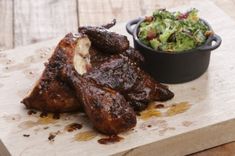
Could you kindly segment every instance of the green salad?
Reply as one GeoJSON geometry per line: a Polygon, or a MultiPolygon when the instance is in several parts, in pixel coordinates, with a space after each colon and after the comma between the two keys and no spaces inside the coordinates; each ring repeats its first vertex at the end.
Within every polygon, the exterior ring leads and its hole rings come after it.
{"type": "Polygon", "coordinates": [[[139,28],[138,37],[142,43],[154,49],[164,51],[175,52],[179,52],[187,50],[194,48],[203,44],[206,40],[213,32],[210,31],[207,25],[205,25],[203,21],[200,20],[198,16],[198,10],[192,9],[186,13],[176,12],[170,12],[164,9],[160,9],[155,11],[152,16],[148,17],[141,23],[139,28]]]}

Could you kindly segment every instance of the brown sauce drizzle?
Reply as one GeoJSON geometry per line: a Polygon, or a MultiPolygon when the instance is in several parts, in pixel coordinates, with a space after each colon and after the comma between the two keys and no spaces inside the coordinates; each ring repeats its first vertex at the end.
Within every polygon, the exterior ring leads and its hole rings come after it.
{"type": "Polygon", "coordinates": [[[93,131],[84,131],[86,132],[81,132],[75,135],[74,138],[75,141],[87,141],[91,140],[97,136],[97,133],[93,131]]]}
{"type": "Polygon", "coordinates": [[[28,120],[30,121],[25,121],[19,124],[18,127],[22,129],[27,129],[37,126],[37,122],[32,121],[28,120]]]}
{"type": "Polygon", "coordinates": [[[57,122],[54,118],[53,120],[52,114],[50,114],[44,117],[39,118],[37,122],[36,123],[40,125],[44,125],[53,124],[57,122]]]}
{"type": "Polygon", "coordinates": [[[46,112],[42,112],[40,115],[41,118],[49,117],[49,116],[53,118],[54,119],[60,119],[60,113],[57,113],[49,114],[46,112]]]}
{"type": "Polygon", "coordinates": [[[50,132],[48,139],[50,141],[54,141],[54,138],[57,136],[55,134],[51,134],[50,132]]]}
{"type": "Polygon", "coordinates": [[[162,113],[158,110],[151,106],[150,105],[147,109],[141,112],[140,113],[140,118],[143,120],[147,120],[152,117],[158,117],[162,116],[162,113]]]}
{"type": "Polygon", "coordinates": [[[74,132],[72,131],[78,130],[82,128],[82,125],[77,123],[73,123],[68,125],[65,127],[65,130],[69,132],[74,132]]]}
{"type": "Polygon", "coordinates": [[[136,116],[141,116],[140,112],[135,112],[136,114],[136,116]]]}
{"type": "Polygon", "coordinates": [[[53,115],[53,119],[60,119],[60,113],[54,113],[53,115]]]}
{"type": "Polygon", "coordinates": [[[191,105],[187,102],[178,102],[180,103],[176,103],[171,106],[167,111],[166,114],[167,112],[167,116],[173,116],[178,114],[183,113],[189,109],[191,105]]]}
{"type": "Polygon", "coordinates": [[[55,138],[58,134],[61,134],[61,132],[59,131],[55,132],[51,132],[48,137],[48,140],[53,142],[55,138]]]}
{"type": "Polygon", "coordinates": [[[29,110],[27,114],[30,115],[38,113],[37,112],[33,110],[29,110]]]}
{"type": "Polygon", "coordinates": [[[158,104],[154,107],[158,109],[166,107],[162,104],[158,104]]]}
{"type": "Polygon", "coordinates": [[[23,134],[24,137],[30,137],[30,135],[28,134],[23,134]]]}
{"type": "Polygon", "coordinates": [[[44,118],[42,117],[47,117],[48,115],[48,113],[47,112],[43,112],[40,114],[40,117],[44,118]]]}
{"type": "Polygon", "coordinates": [[[102,138],[98,140],[98,143],[103,144],[110,144],[114,143],[119,142],[124,139],[124,138],[117,135],[112,135],[106,138],[102,138]]]}
{"type": "Polygon", "coordinates": [[[140,119],[144,120],[148,120],[150,118],[154,117],[173,116],[178,114],[183,113],[189,109],[191,105],[187,102],[183,101],[185,102],[174,103],[169,106],[165,106],[164,104],[156,104],[152,103],[148,105],[148,106],[144,111],[140,112],[140,119]],[[159,109],[164,108],[161,110],[159,109]],[[164,109],[165,108],[167,109],[164,109]]]}

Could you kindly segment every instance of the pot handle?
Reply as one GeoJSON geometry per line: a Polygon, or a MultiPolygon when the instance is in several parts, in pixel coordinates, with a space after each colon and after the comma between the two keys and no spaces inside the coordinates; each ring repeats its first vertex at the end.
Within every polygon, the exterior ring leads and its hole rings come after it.
{"type": "Polygon", "coordinates": [[[126,29],[129,34],[133,35],[134,28],[133,30],[132,27],[132,26],[138,23],[142,18],[138,18],[133,20],[132,20],[127,23],[126,25],[126,29]]]}
{"type": "Polygon", "coordinates": [[[222,41],[221,37],[216,34],[213,34],[212,39],[205,44],[205,45],[198,48],[198,49],[202,51],[206,51],[210,50],[210,51],[215,49],[219,47],[220,46],[222,41]],[[215,44],[211,45],[208,44],[211,44],[213,41],[215,41],[215,44]]]}

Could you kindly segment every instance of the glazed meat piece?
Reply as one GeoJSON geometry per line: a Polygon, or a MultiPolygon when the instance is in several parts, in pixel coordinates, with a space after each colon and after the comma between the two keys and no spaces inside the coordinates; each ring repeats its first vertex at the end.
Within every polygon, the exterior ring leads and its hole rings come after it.
{"type": "MultiPolygon", "coordinates": [[[[136,50],[130,47],[124,51],[120,51],[116,53],[112,53],[106,52],[106,48],[102,50],[102,46],[98,39],[92,42],[93,46],[90,49],[90,51],[92,70],[85,75],[87,78],[91,78],[99,84],[107,86],[116,90],[123,94],[133,107],[137,111],[144,110],[142,109],[146,108],[148,103],[155,100],[160,101],[165,101],[171,99],[174,95],[167,87],[163,85],[158,83],[148,74],[139,68],[143,64],[144,60],[143,56],[136,50]],[[97,42],[98,44],[94,46],[97,42]]],[[[99,34],[99,37],[104,38],[107,33],[108,32],[102,31],[106,33],[99,34]]],[[[111,44],[108,44],[110,49],[115,49],[115,46],[111,44]]],[[[88,31],[82,31],[90,37],[88,31]]],[[[95,29],[98,27],[89,27],[91,29],[95,29]]],[[[97,35],[98,33],[93,32],[93,35],[97,35]]],[[[88,27],[84,28],[88,29],[88,27]]],[[[104,30],[104,28],[101,29],[104,30]]]]}
{"type": "MultiPolygon", "coordinates": [[[[45,112],[53,112],[57,113],[64,112],[69,112],[76,111],[81,109],[81,106],[77,97],[74,91],[71,87],[70,88],[66,82],[62,81],[58,75],[58,72],[61,65],[58,61],[57,62],[58,58],[57,52],[62,51],[61,47],[66,48],[64,49],[69,50],[74,47],[69,47],[69,43],[67,46],[67,43],[62,40],[56,48],[54,53],[47,64],[43,73],[41,77],[30,94],[25,98],[21,102],[29,109],[36,109],[45,112]]],[[[80,41],[84,42],[88,45],[85,46],[90,46],[90,41],[86,38],[81,38],[80,41]]],[[[81,66],[80,67],[81,72],[85,72],[82,70],[87,63],[85,62],[79,61],[81,66]]],[[[79,60],[79,56],[78,59],[76,60],[79,60]]]]}
{"type": "MultiPolygon", "coordinates": [[[[95,67],[96,66],[103,63],[105,61],[111,58],[110,57],[110,56],[115,55],[117,54],[109,54],[98,50],[94,47],[91,47],[89,51],[90,55],[90,59],[91,65],[95,67]]],[[[127,57],[133,61],[135,63],[140,66],[143,64],[144,60],[144,58],[140,52],[131,47],[129,47],[129,48],[121,53],[119,54],[123,54],[122,55],[127,57]]]]}
{"type": "Polygon", "coordinates": [[[93,46],[98,49],[106,53],[119,53],[124,51],[128,49],[129,47],[129,42],[126,36],[118,34],[114,32],[112,32],[107,29],[103,27],[99,27],[88,26],[84,27],[79,27],[79,32],[87,35],[91,41],[93,46]]]}
{"type": "Polygon", "coordinates": [[[62,76],[65,80],[69,82],[71,86],[75,89],[77,95],[81,100],[83,104],[84,109],[86,113],[96,129],[100,132],[106,134],[111,135],[126,131],[132,128],[136,125],[136,116],[134,110],[130,106],[122,95],[118,92],[110,88],[101,86],[96,84],[96,82],[90,79],[84,78],[76,72],[73,67],[66,66],[66,67],[63,71],[62,76]]]}
{"type": "Polygon", "coordinates": [[[81,74],[85,73],[89,66],[89,48],[91,44],[89,40],[86,36],[81,36],[77,36],[77,47],[71,47],[72,46],[76,46],[69,43],[73,41],[73,38],[66,38],[61,41],[56,48],[55,51],[49,60],[41,77],[35,86],[32,91],[27,97],[22,100],[22,103],[29,109],[36,109],[45,112],[53,112],[57,113],[64,112],[71,112],[81,110],[82,108],[78,98],[77,97],[74,90],[66,83],[68,82],[63,81],[58,74],[61,67],[61,62],[57,60],[62,57],[57,53],[61,53],[65,51],[70,51],[71,54],[75,48],[76,48],[78,54],[74,56],[76,69],[80,71],[81,74]]]}
{"type": "Polygon", "coordinates": [[[83,27],[79,27],[79,32],[86,34],[92,42],[92,47],[90,48],[91,62],[93,62],[93,65],[98,64],[96,63],[101,62],[106,59],[111,55],[119,53],[123,54],[123,55],[128,57],[134,61],[136,63],[140,65],[140,64],[144,62],[144,58],[140,53],[140,52],[129,46],[129,42],[127,39],[127,37],[122,35],[111,32],[107,30],[116,24],[115,18],[112,22],[107,24],[100,27],[89,26],[83,27]]]}
{"type": "Polygon", "coordinates": [[[65,112],[72,112],[81,110],[80,106],[79,101],[75,95],[75,94],[71,87],[68,86],[67,83],[60,80],[55,77],[55,75],[50,73],[50,67],[45,67],[47,68],[44,72],[41,78],[32,91],[27,97],[23,99],[22,103],[25,104],[26,108],[29,109],[34,109],[39,110],[43,112],[52,112],[56,113],[65,112]]]}
{"type": "MultiPolygon", "coordinates": [[[[146,73],[138,67],[137,63],[125,56],[121,54],[117,55],[111,55],[105,59],[102,59],[102,63],[96,58],[98,62],[89,72],[84,75],[87,78],[93,79],[97,83],[114,89],[120,92],[130,103],[133,108],[137,111],[144,110],[142,109],[146,108],[148,103],[154,101],[165,101],[171,99],[174,95],[166,86],[156,82],[150,75],[146,73]]],[[[92,61],[95,63],[95,60],[92,61]]]]}

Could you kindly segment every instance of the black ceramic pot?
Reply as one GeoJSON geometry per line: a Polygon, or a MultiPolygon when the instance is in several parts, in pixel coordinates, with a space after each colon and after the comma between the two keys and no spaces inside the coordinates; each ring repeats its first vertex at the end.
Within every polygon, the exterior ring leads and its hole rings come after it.
{"type": "MultiPolygon", "coordinates": [[[[218,35],[214,34],[208,37],[207,41],[202,45],[196,48],[190,50],[179,52],[173,53],[175,52],[167,52],[163,51],[155,50],[143,44],[138,38],[139,27],[140,23],[145,20],[142,18],[129,21],[126,26],[127,32],[133,36],[134,43],[134,47],[141,52],[145,59],[144,69],[152,75],[157,81],[165,83],[180,83],[190,81],[197,78],[203,74],[207,69],[209,64],[211,51],[219,47],[222,41],[218,35]],[[213,40],[215,43],[212,45],[213,40]]],[[[208,26],[211,31],[212,29],[208,23],[204,20],[200,19],[208,26]]]]}

